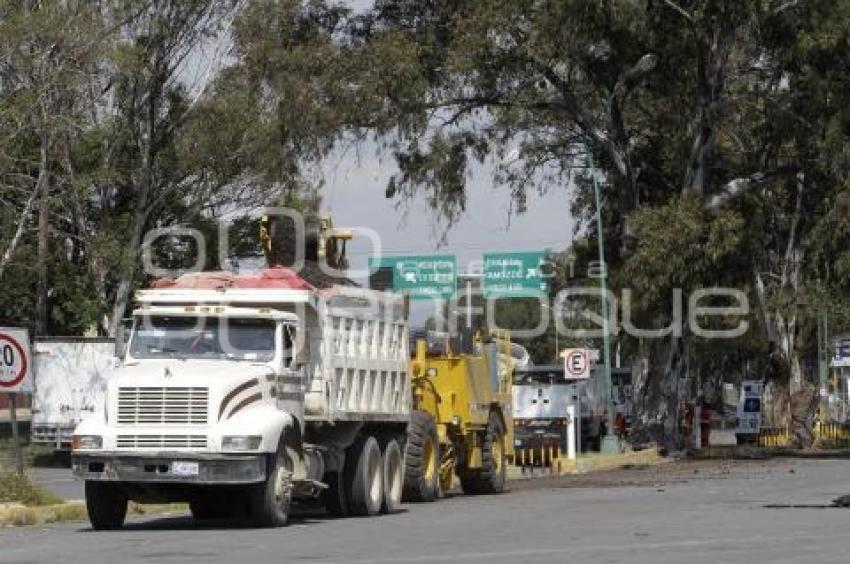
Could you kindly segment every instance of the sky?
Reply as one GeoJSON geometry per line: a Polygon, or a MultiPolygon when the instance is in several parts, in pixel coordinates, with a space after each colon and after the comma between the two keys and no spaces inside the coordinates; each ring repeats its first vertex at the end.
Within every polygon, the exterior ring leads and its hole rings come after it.
{"type": "MultiPolygon", "coordinates": [[[[457,256],[459,270],[464,272],[470,261],[480,260],[483,251],[562,249],[568,246],[574,228],[570,212],[570,191],[565,187],[551,187],[546,195],[529,194],[526,214],[509,216],[510,200],[508,188],[492,186],[492,165],[477,166],[475,175],[470,179],[466,212],[447,234],[445,246],[439,246],[445,223],[435,228],[438,219],[421,197],[398,210],[396,201],[384,198],[387,181],[396,168],[390,155],[378,156],[374,142],[368,141],[357,147],[347,147],[331,153],[315,174],[325,183],[322,192],[323,211],[332,213],[337,227],[369,227],[381,238],[384,255],[422,254],[431,252],[452,253],[457,256]]],[[[195,96],[201,95],[217,71],[233,61],[229,53],[232,46],[227,30],[229,26],[224,24],[221,34],[195,46],[180,74],[195,96]]],[[[348,252],[353,269],[364,269],[374,250],[369,237],[357,237],[350,246],[348,252]]],[[[343,0],[339,2],[358,12],[372,6],[373,0],[343,0]]]]}
{"type": "MultiPolygon", "coordinates": [[[[331,213],[336,227],[366,228],[373,230],[379,239],[383,255],[388,256],[435,253],[456,255],[459,272],[467,272],[474,261],[480,261],[484,252],[512,251],[562,250],[569,246],[574,223],[570,213],[571,190],[564,186],[552,186],[545,195],[529,194],[526,213],[510,215],[510,194],[507,188],[492,185],[492,165],[479,167],[468,181],[468,197],[466,211],[446,234],[445,242],[441,243],[445,222],[435,229],[438,218],[421,196],[398,208],[398,201],[386,199],[384,193],[388,178],[396,170],[392,156],[377,157],[373,146],[358,150],[337,151],[326,160],[321,172],[325,185],[321,193],[322,211],[331,213]]],[[[372,239],[355,232],[355,238],[347,247],[352,273],[366,269],[368,260],[375,252],[372,239]]],[[[412,306],[413,321],[421,321],[430,315],[433,306],[423,302],[412,306]]]]}
{"type": "MultiPolygon", "coordinates": [[[[384,193],[389,176],[396,170],[391,155],[378,155],[374,142],[364,142],[361,146],[341,148],[330,155],[314,174],[325,183],[321,192],[322,212],[332,213],[335,226],[367,228],[379,239],[383,256],[437,253],[456,255],[459,272],[468,272],[485,252],[510,251],[564,250],[570,243],[574,223],[570,213],[571,188],[564,186],[550,186],[545,195],[530,193],[527,200],[527,211],[520,215],[510,213],[511,203],[508,188],[493,186],[493,164],[478,166],[468,182],[466,213],[446,232],[444,225],[421,196],[399,207],[399,201],[386,199],[384,193]]],[[[232,42],[223,35],[196,46],[184,68],[182,78],[199,97],[219,69],[231,61],[228,54],[232,42]]],[[[376,251],[372,238],[361,234],[348,245],[348,255],[354,280],[365,280],[355,272],[365,272],[368,260],[376,251]]],[[[345,3],[356,11],[366,9],[373,0],[349,0],[345,3]]],[[[426,315],[422,307],[413,307],[413,318],[426,315]]]]}

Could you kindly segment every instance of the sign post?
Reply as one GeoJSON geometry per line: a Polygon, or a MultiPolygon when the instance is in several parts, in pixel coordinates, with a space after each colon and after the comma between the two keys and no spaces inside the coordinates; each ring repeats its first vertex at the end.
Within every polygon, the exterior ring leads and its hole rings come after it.
{"type": "Polygon", "coordinates": [[[27,330],[21,329],[10,329],[0,328],[0,393],[9,393],[10,416],[15,456],[15,462],[17,474],[23,474],[23,461],[17,417],[17,393],[23,390],[28,391],[32,389],[31,369],[32,361],[27,330]]]}
{"type": "Polygon", "coordinates": [[[17,394],[13,392],[9,396],[10,420],[12,431],[13,445],[16,471],[18,475],[24,475],[24,470],[23,457],[22,453],[16,409],[17,407],[17,394]]]}

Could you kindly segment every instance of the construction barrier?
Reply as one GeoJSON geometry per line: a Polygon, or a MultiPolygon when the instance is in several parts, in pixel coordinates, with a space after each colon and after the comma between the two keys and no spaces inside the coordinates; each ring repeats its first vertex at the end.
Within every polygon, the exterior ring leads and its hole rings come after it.
{"type": "Polygon", "coordinates": [[[815,426],[815,438],[816,442],[826,442],[842,444],[850,444],[850,424],[844,423],[827,423],[817,422],[815,426]]]}
{"type": "Polygon", "coordinates": [[[766,447],[786,447],[790,442],[791,436],[788,427],[784,426],[785,427],[763,427],[760,429],[758,441],[759,446],[766,447]]]}
{"type": "MultiPolygon", "coordinates": [[[[850,424],[846,423],[833,423],[815,422],[814,433],[815,442],[825,442],[850,445],[850,424]]],[[[791,440],[791,434],[787,425],[783,427],[763,427],[760,429],[758,445],[765,447],[787,447],[791,440]]]]}
{"type": "Polygon", "coordinates": [[[567,459],[566,452],[562,452],[560,445],[543,445],[535,448],[517,448],[515,451],[514,464],[524,472],[532,472],[536,469],[541,469],[551,474],[559,474],[570,471],[575,467],[575,461],[567,459]]]}

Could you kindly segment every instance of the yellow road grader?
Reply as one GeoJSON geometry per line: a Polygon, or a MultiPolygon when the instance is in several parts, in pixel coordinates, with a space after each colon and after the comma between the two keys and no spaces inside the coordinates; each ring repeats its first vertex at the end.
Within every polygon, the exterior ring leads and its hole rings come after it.
{"type": "MultiPolygon", "coordinates": [[[[509,336],[505,333],[478,336],[464,349],[446,335],[436,339],[416,338],[410,369],[413,406],[405,448],[404,498],[409,501],[433,501],[452,488],[456,475],[464,494],[490,494],[503,492],[505,486],[507,465],[514,457],[512,406],[512,350],[509,336]]],[[[307,218],[305,238],[306,275],[308,279],[325,277],[310,265],[323,261],[338,271],[344,271],[348,264],[345,254],[346,242],[353,238],[350,230],[335,228],[330,216],[307,218]]],[[[269,265],[292,263],[296,254],[293,247],[292,226],[284,219],[266,216],[262,219],[260,240],[269,265]]],[[[341,279],[317,279],[313,283],[350,283],[341,279]]]]}
{"type": "Polygon", "coordinates": [[[413,405],[406,447],[404,495],[408,501],[432,501],[452,487],[454,475],[458,478],[463,492],[467,494],[489,494],[502,492],[505,487],[507,463],[513,459],[513,421],[511,415],[511,366],[510,341],[506,334],[485,337],[477,336],[469,353],[454,353],[447,338],[443,347],[431,347],[427,339],[417,339],[411,367],[413,405]]]}

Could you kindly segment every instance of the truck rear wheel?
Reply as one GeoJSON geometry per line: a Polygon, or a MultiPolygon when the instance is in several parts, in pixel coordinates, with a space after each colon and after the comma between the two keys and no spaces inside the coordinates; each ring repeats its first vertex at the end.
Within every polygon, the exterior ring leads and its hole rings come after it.
{"type": "Polygon", "coordinates": [[[251,516],[257,525],[263,527],[278,527],[286,525],[289,518],[292,495],[292,464],[285,452],[285,448],[282,446],[273,461],[269,464],[270,468],[265,482],[253,488],[251,499],[251,516]]]}
{"type": "Polygon", "coordinates": [[[351,515],[360,516],[374,516],[380,513],[384,499],[383,462],[380,448],[376,439],[371,436],[367,436],[354,443],[346,457],[346,474],[348,486],[349,511],[351,515]]]}
{"type": "Polygon", "coordinates": [[[465,494],[494,494],[504,492],[506,477],[505,451],[504,444],[505,432],[501,421],[495,413],[491,413],[484,437],[482,448],[482,466],[480,470],[473,473],[466,472],[461,478],[462,488],[465,494]]]}
{"type": "Polygon", "coordinates": [[[126,517],[128,500],[119,487],[112,483],[89,480],[85,482],[85,495],[87,512],[92,527],[96,530],[113,530],[122,527],[126,517]]]}
{"type": "Polygon", "coordinates": [[[439,442],[436,425],[432,416],[424,411],[413,411],[411,415],[408,430],[404,461],[405,465],[404,479],[403,498],[408,501],[429,502],[433,501],[438,497],[439,489],[439,442]]]}
{"type": "Polygon", "coordinates": [[[401,504],[404,475],[404,469],[402,456],[400,447],[395,439],[391,439],[384,445],[383,452],[383,503],[381,509],[382,513],[389,514],[399,511],[401,504]]]}

